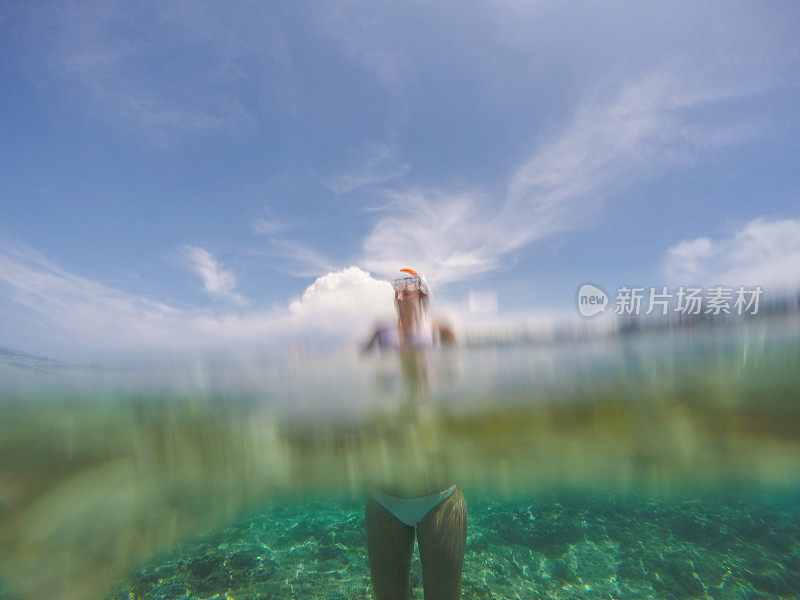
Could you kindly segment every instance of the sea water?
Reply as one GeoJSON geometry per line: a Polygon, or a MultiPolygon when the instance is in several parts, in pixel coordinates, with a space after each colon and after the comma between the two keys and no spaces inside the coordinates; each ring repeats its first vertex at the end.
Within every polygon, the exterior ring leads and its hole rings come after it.
{"type": "MultiPolygon", "coordinates": [[[[194,599],[371,598],[363,521],[364,500],[371,487],[423,492],[445,481],[459,484],[468,502],[469,523],[464,572],[464,598],[796,598],[800,591],[800,320],[792,314],[739,321],[511,347],[459,348],[424,354],[363,357],[347,352],[277,358],[256,356],[109,367],[69,365],[4,351],[0,355],[0,599],[194,599]]],[[[411,575],[412,598],[422,598],[421,571],[415,557],[411,575]]]]}

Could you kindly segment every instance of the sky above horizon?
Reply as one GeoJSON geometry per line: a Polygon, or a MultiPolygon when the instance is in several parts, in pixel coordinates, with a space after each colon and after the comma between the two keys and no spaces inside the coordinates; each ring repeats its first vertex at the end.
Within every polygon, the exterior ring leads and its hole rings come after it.
{"type": "Polygon", "coordinates": [[[789,2],[702,4],[518,2],[478,3],[333,2],[319,3],[109,2],[5,3],[0,8],[2,114],[0,128],[0,346],[57,357],[252,347],[315,337],[357,341],[378,318],[393,314],[389,281],[405,266],[425,272],[434,291],[435,306],[454,320],[521,322],[576,317],[575,292],[586,281],[612,291],[620,286],[759,285],[769,292],[796,291],[800,285],[800,5],[789,2]]]}

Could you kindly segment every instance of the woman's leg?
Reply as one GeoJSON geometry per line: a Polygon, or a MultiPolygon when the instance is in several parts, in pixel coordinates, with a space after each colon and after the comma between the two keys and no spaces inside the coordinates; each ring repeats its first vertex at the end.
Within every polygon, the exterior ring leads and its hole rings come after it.
{"type": "Polygon", "coordinates": [[[423,571],[424,600],[457,600],[461,598],[461,581],[467,529],[467,509],[465,500],[461,490],[457,488],[450,497],[424,517],[417,525],[417,534],[423,571]]]}
{"type": "Polygon", "coordinates": [[[407,600],[409,596],[409,574],[414,542],[414,528],[406,525],[400,521],[376,501],[373,497],[369,496],[366,507],[365,516],[369,562],[374,593],[376,600],[407,600]]]}

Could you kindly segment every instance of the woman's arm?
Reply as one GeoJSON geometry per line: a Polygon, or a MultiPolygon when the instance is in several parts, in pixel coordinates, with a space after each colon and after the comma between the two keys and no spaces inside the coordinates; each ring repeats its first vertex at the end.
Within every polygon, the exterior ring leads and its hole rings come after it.
{"type": "Polygon", "coordinates": [[[370,338],[364,345],[362,348],[362,353],[366,353],[370,351],[378,342],[380,330],[376,328],[373,334],[370,338]]]}
{"type": "Polygon", "coordinates": [[[454,345],[456,341],[455,335],[452,329],[448,324],[444,323],[437,323],[437,326],[439,338],[442,345],[454,345]]]}

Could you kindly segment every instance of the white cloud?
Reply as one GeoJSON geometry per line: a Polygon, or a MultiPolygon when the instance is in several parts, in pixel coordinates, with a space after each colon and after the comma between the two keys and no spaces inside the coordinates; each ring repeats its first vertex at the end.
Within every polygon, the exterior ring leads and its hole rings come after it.
{"type": "Polygon", "coordinates": [[[777,292],[796,291],[800,286],[800,220],[793,219],[771,220],[762,217],[751,221],[727,237],[712,239],[705,237],[682,241],[668,249],[664,261],[664,272],[675,285],[699,285],[760,286],[767,291],[777,292]]]}
{"type": "Polygon", "coordinates": [[[386,193],[391,202],[364,242],[362,263],[370,270],[383,274],[394,273],[402,263],[424,270],[431,280],[442,282],[466,279],[475,273],[498,268],[503,257],[529,243],[557,233],[588,226],[609,190],[646,175],[662,164],[690,161],[698,152],[739,141],[744,133],[730,135],[730,124],[718,128],[700,127],[688,115],[690,109],[747,92],[696,85],[678,69],[665,68],[619,89],[610,99],[586,102],[560,133],[541,145],[510,175],[504,194],[488,194],[478,190],[413,189],[386,193]]]}
{"type": "Polygon", "coordinates": [[[213,255],[204,249],[187,245],[183,249],[184,257],[190,270],[199,276],[203,282],[205,291],[214,299],[221,300],[228,300],[240,305],[246,304],[246,300],[239,294],[235,292],[236,279],[233,273],[222,266],[213,255]]]}
{"type": "Polygon", "coordinates": [[[270,236],[286,228],[286,225],[278,221],[264,218],[258,218],[253,223],[253,230],[256,235],[265,236],[270,236]]]}
{"type": "Polygon", "coordinates": [[[328,332],[339,333],[350,331],[354,332],[364,329],[365,319],[370,322],[376,318],[393,314],[393,295],[391,286],[387,281],[377,280],[358,267],[350,267],[340,271],[331,273],[318,278],[312,285],[308,287],[301,298],[292,302],[289,307],[292,322],[301,324],[314,323],[320,328],[328,332]]]}
{"type": "MultiPolygon", "coordinates": [[[[285,306],[271,309],[218,312],[180,308],[139,295],[127,293],[102,283],[67,272],[37,253],[24,248],[0,246],[0,287],[9,307],[15,304],[24,311],[38,315],[38,321],[46,325],[49,340],[36,344],[37,351],[58,346],[63,356],[76,357],[71,351],[79,349],[93,357],[137,354],[184,352],[239,352],[262,348],[281,347],[293,340],[312,342],[317,339],[334,337],[353,343],[365,335],[375,318],[385,316],[393,311],[391,288],[387,282],[376,280],[359,268],[352,267],[320,277],[297,299],[285,306]]],[[[5,339],[2,343],[24,351],[28,349],[28,339],[22,337],[18,339],[5,339]]]]}
{"type": "Polygon", "coordinates": [[[668,275],[673,281],[682,280],[688,284],[696,283],[706,277],[706,267],[709,260],[716,252],[714,245],[707,236],[681,242],[668,249],[665,269],[668,275]]]}

